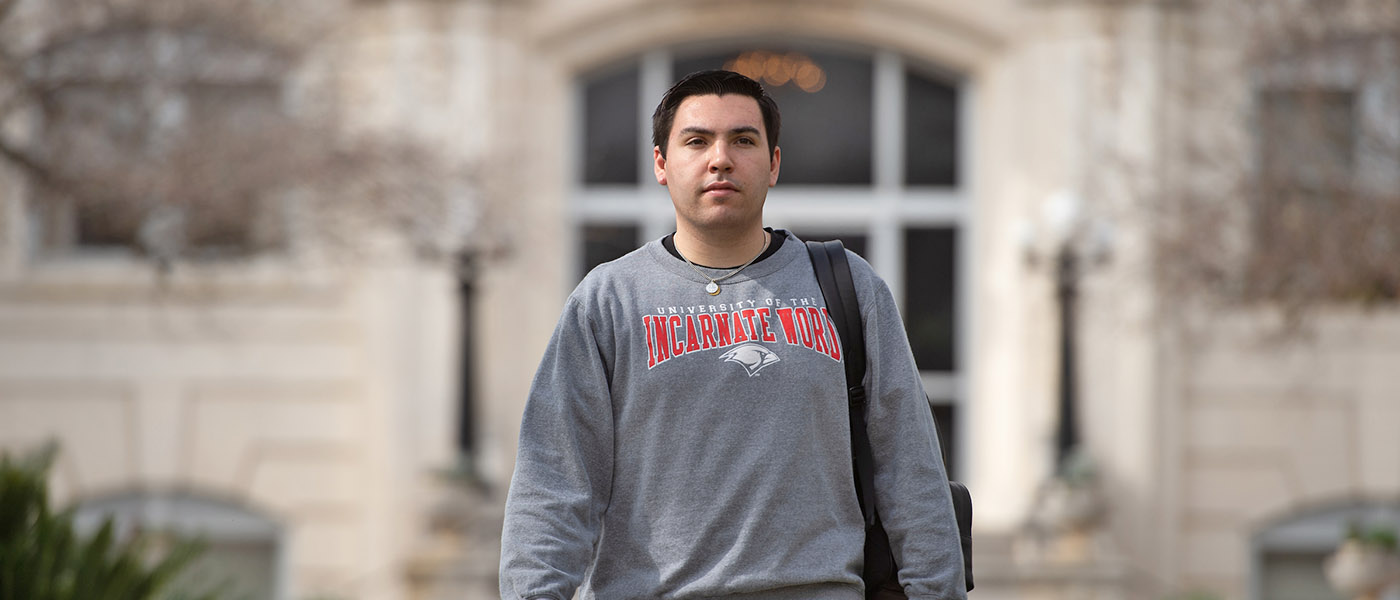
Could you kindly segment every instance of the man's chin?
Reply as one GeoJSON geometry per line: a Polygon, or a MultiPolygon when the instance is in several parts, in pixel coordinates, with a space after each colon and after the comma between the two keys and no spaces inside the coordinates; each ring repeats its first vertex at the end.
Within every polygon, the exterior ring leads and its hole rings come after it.
{"type": "Polygon", "coordinates": [[[697,229],[704,231],[719,232],[740,231],[761,228],[761,217],[755,218],[750,215],[710,215],[697,219],[692,222],[697,229]]]}

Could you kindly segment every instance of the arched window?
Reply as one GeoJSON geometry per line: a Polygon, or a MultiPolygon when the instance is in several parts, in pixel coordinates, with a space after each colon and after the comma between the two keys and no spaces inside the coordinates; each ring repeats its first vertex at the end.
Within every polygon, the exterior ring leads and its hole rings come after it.
{"type": "Polygon", "coordinates": [[[770,191],[764,213],[768,225],[791,230],[804,239],[838,239],[871,262],[895,293],[949,453],[951,470],[958,470],[958,410],[962,392],[965,273],[969,273],[967,227],[971,212],[966,196],[966,120],[961,81],[956,76],[892,51],[833,46],[828,44],[755,42],[661,49],[582,75],[578,85],[578,140],[573,208],[579,249],[578,278],[592,268],[674,230],[674,215],[665,190],[655,183],[651,164],[650,115],[665,90],[682,75],[705,68],[729,68],[761,79],[782,110],[783,163],[778,186],[770,191]]]}
{"type": "MultiPolygon", "coordinates": [[[[1348,600],[1331,588],[1326,579],[1323,566],[1327,557],[1335,551],[1352,525],[1400,527],[1400,504],[1357,503],[1330,506],[1297,514],[1278,521],[1255,535],[1253,542],[1253,600],[1348,600]]],[[[1400,600],[1400,586],[1393,586],[1380,600],[1400,600]]]]}
{"type": "Polygon", "coordinates": [[[135,532],[151,535],[169,534],[184,537],[196,537],[204,541],[205,550],[174,586],[177,590],[204,591],[212,584],[227,582],[226,597],[264,598],[271,599],[281,597],[278,578],[281,543],[280,527],[270,519],[230,502],[177,493],[161,494],[132,492],[108,496],[81,503],[75,513],[75,530],[82,534],[94,533],[106,518],[112,517],[117,535],[129,535],[135,532]]]}

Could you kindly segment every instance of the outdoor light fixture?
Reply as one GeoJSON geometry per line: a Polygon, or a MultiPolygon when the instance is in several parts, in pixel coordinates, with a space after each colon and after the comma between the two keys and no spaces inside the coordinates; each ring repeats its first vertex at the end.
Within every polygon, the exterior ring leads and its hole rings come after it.
{"type": "Polygon", "coordinates": [[[1041,226],[1026,221],[1019,224],[1017,235],[1026,263],[1034,268],[1048,262],[1053,270],[1059,319],[1059,377],[1058,408],[1054,465],[1057,473],[1063,475],[1080,443],[1077,412],[1076,341],[1076,304],[1079,281],[1086,269],[1106,263],[1109,257],[1113,236],[1112,226],[1105,221],[1089,218],[1085,213],[1083,201],[1076,192],[1061,189],[1047,197],[1041,207],[1041,226]]]}
{"type": "Polygon", "coordinates": [[[765,51],[748,51],[725,63],[724,68],[776,87],[780,87],[790,83],[805,92],[814,93],[824,88],[827,81],[827,76],[823,68],[809,57],[798,52],[780,53],[765,51]]]}
{"type": "Polygon", "coordinates": [[[1020,222],[1015,234],[1026,264],[1031,267],[1049,266],[1055,282],[1055,295],[1059,325],[1057,416],[1052,476],[1040,487],[1030,520],[1033,530],[1043,535],[1069,534],[1057,552],[1063,557],[1082,559],[1088,552],[1087,535],[1104,516],[1104,502],[1097,484],[1096,463],[1082,447],[1078,418],[1078,398],[1076,334],[1076,304],[1079,280],[1088,269],[1107,262],[1114,233],[1108,223],[1087,216],[1082,199],[1072,191],[1064,190],[1050,195],[1043,201],[1039,222],[1020,222]]]}

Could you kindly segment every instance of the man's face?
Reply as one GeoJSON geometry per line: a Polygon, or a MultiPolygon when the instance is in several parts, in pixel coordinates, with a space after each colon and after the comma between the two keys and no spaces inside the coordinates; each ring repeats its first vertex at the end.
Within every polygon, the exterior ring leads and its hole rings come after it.
{"type": "Polygon", "coordinates": [[[763,204],[769,187],[777,183],[781,153],[775,148],[770,160],[766,133],[757,101],[749,96],[731,94],[722,96],[708,95],[686,97],[676,109],[665,158],[658,147],[654,149],[654,170],[658,182],[668,187],[678,217],[678,227],[687,227],[696,232],[741,232],[746,229],[761,227],[763,204]]]}

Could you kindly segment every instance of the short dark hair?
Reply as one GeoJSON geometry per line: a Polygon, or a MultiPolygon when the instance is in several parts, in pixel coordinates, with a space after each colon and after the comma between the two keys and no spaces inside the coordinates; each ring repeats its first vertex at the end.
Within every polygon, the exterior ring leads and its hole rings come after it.
{"type": "Polygon", "coordinates": [[[659,148],[662,156],[666,156],[668,140],[676,112],[683,100],[691,96],[736,94],[752,97],[757,101],[761,112],[771,158],[777,145],[780,127],[780,116],[778,106],[759,83],[742,74],[725,70],[702,70],[687,75],[674,84],[663,96],[653,115],[652,143],[659,148]]]}

